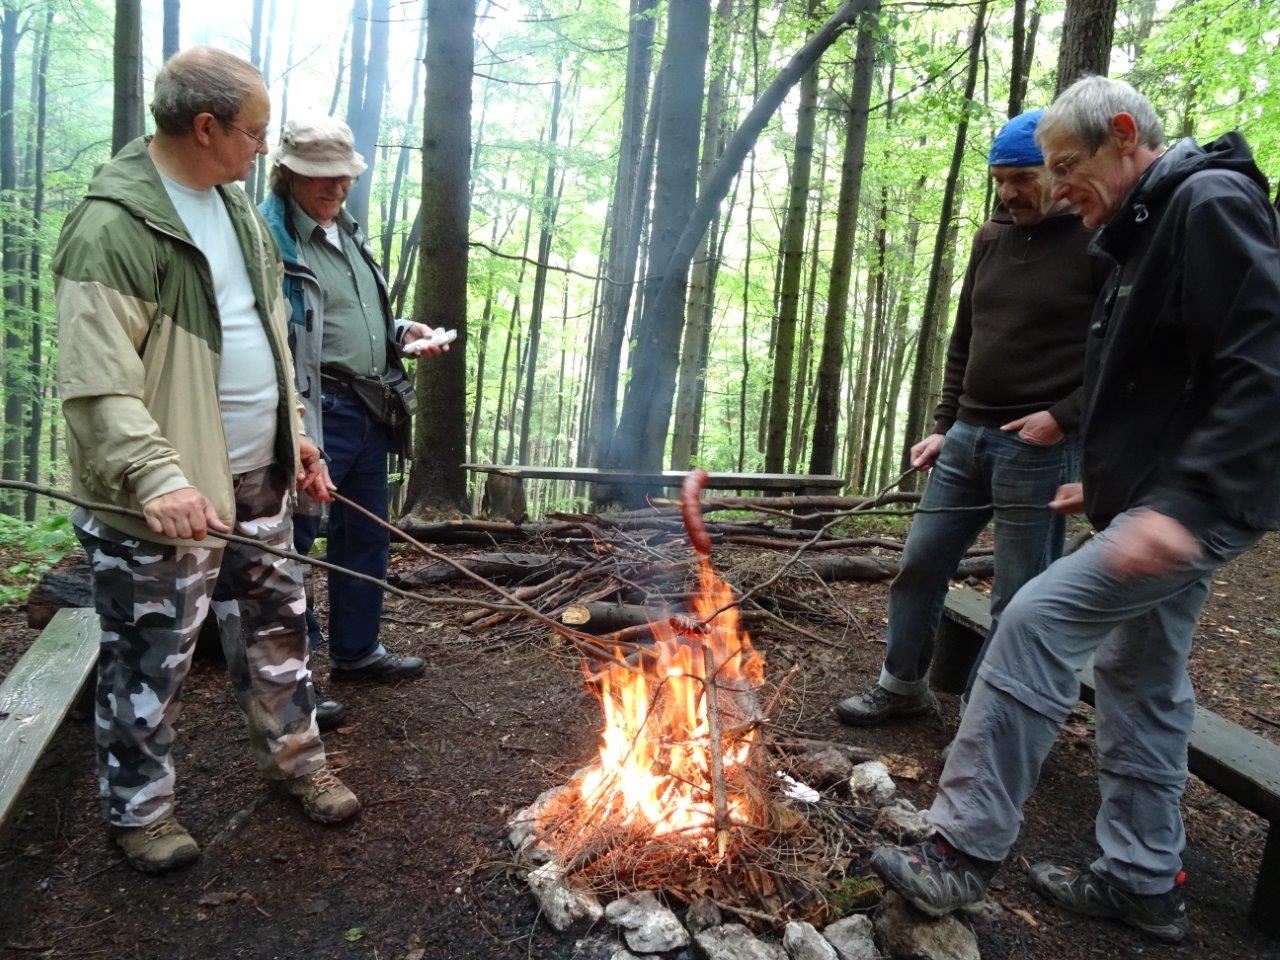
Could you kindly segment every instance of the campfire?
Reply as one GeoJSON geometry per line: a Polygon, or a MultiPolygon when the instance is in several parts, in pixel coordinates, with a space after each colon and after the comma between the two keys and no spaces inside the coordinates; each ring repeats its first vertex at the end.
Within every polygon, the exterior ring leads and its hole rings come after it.
{"type": "Polygon", "coordinates": [[[724,856],[730,825],[742,827],[760,823],[761,797],[753,795],[749,764],[761,714],[755,692],[764,682],[763,661],[740,626],[730,587],[719,579],[704,556],[699,561],[700,590],[693,603],[698,620],[683,630],[672,620],[651,623],[654,640],[651,656],[638,657],[636,666],[616,653],[614,661],[587,678],[596,686],[605,720],[598,759],[573,782],[580,809],[579,828],[608,823],[651,833],[656,838],[676,837],[703,848],[715,835],[718,856],[724,856]]]}
{"type": "Polygon", "coordinates": [[[811,804],[819,795],[782,774],[788,763],[766,736],[767,721],[781,699],[784,683],[769,691],[763,660],[743,628],[732,590],[715,572],[697,504],[700,481],[695,473],[685,489],[685,520],[698,558],[691,614],[650,622],[651,643],[584,662],[585,681],[602,708],[602,731],[596,758],[562,785],[547,792],[512,821],[512,841],[526,859],[543,863],[528,879],[535,890],[551,880],[588,895],[616,897],[648,890],[685,903],[706,897],[753,921],[829,917],[831,873],[849,847],[841,838],[849,825],[811,804]]]}

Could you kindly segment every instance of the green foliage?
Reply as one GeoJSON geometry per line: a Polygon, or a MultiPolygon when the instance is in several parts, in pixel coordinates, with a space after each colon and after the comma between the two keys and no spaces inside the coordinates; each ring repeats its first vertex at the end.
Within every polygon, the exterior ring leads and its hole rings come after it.
{"type": "Polygon", "coordinates": [[[845,877],[828,896],[839,919],[874,908],[884,896],[884,884],[875,878],[853,877],[845,877]]]}
{"type": "Polygon", "coordinates": [[[0,607],[22,601],[35,583],[49,570],[67,556],[80,548],[69,519],[62,515],[51,516],[37,523],[32,523],[0,514],[0,553],[7,565],[0,576],[0,607]]]}

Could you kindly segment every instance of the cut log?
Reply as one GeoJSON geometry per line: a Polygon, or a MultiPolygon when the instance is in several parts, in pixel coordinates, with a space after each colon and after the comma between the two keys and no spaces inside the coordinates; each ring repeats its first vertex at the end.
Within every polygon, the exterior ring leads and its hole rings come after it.
{"type": "Polygon", "coordinates": [[[48,571],[29,593],[26,606],[28,626],[41,631],[50,623],[58,610],[66,608],[94,608],[91,568],[86,558],[77,557],[71,565],[48,571]]]}
{"type": "Polygon", "coordinates": [[[561,611],[558,618],[564,624],[594,635],[600,635],[628,628],[666,620],[675,615],[685,614],[687,611],[662,607],[601,602],[571,603],[561,611]]]}
{"type": "MultiPolygon", "coordinates": [[[[458,563],[475,573],[499,583],[518,583],[538,577],[544,577],[569,565],[571,561],[542,554],[486,553],[456,558],[458,563]]],[[[394,572],[388,576],[389,583],[404,589],[417,589],[422,587],[451,581],[468,580],[465,574],[452,565],[441,562],[432,562],[402,573],[394,572]]]]}
{"type": "MultiPolygon", "coordinates": [[[[805,572],[805,568],[824,582],[855,581],[878,581],[893,578],[901,570],[898,560],[880,557],[822,554],[803,559],[796,569],[798,574],[805,572]]],[[[954,574],[954,579],[989,578],[994,574],[994,557],[980,556],[963,559],[954,574]]]]}

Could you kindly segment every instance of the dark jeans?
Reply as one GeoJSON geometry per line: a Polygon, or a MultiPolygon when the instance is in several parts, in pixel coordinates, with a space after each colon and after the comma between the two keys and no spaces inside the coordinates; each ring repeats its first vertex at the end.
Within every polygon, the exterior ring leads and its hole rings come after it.
{"type": "MultiPolygon", "coordinates": [[[[891,586],[885,662],[878,683],[896,694],[914,694],[925,690],[936,635],[950,579],[960,560],[993,515],[991,508],[916,515],[904,548],[901,571],[891,586]]],[[[1077,441],[1072,437],[1050,446],[1029,444],[1014,433],[957,422],[948,431],[943,448],[932,470],[920,504],[926,508],[974,507],[986,504],[1048,504],[1061,484],[1074,481],[1078,473],[1077,441]]],[[[1062,554],[1066,519],[1045,508],[994,510],[994,582],[991,598],[993,626],[1015,592],[1062,554]]]]}
{"type": "MultiPolygon", "coordinates": [[[[324,392],[321,397],[324,450],[332,479],[342,495],[384,519],[388,516],[387,456],[390,442],[387,427],[371,418],[358,399],[324,392]]],[[[329,647],[331,664],[339,669],[363,666],[385,652],[378,639],[384,593],[380,587],[339,573],[328,573],[329,647]]],[[[389,532],[339,503],[329,505],[327,561],[383,580],[387,576],[389,532]]],[[[318,535],[319,517],[298,515],[295,519],[295,549],[307,554],[318,535]]],[[[323,640],[314,614],[308,609],[308,633],[313,648],[323,640]]]]}

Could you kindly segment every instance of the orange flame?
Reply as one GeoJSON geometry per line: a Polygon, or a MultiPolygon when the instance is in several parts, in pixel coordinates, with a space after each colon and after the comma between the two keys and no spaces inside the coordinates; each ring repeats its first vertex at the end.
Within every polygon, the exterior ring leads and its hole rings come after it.
{"type": "MultiPolygon", "coordinates": [[[[740,626],[737,607],[729,606],[706,626],[705,633],[676,633],[668,622],[652,623],[657,657],[644,657],[639,671],[628,669],[620,656],[597,676],[605,724],[597,761],[582,774],[577,785],[585,816],[606,818],[621,825],[648,828],[656,837],[680,833],[709,838],[716,825],[712,789],[709,715],[706,694],[706,647],[710,649],[716,685],[722,690],[751,690],[763,683],[763,661],[740,626]]],[[[705,558],[699,558],[700,593],[694,600],[694,611],[702,621],[732,601],[732,590],[716,575],[705,558]]],[[[754,730],[725,736],[730,727],[752,718],[731,715],[721,720],[723,764],[727,783],[735,769],[746,764],[755,737],[754,730]]],[[[730,791],[727,800],[729,819],[736,824],[753,820],[747,796],[730,791]]]]}

